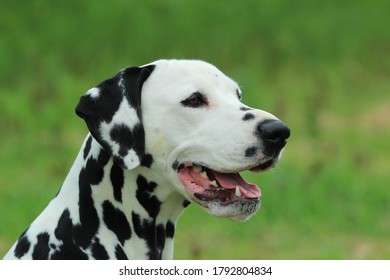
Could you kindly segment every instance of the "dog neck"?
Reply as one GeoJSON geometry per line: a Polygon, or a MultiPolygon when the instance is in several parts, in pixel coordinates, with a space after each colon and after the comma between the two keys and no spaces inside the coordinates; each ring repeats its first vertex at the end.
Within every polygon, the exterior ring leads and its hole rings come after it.
{"type": "Polygon", "coordinates": [[[110,154],[106,152],[92,136],[88,135],[59,193],[53,202],[70,204],[64,206],[69,209],[67,214],[63,214],[55,231],[65,231],[55,236],[69,236],[69,232],[76,244],[87,251],[91,249],[93,258],[106,258],[157,259],[171,259],[173,255],[173,240],[176,222],[183,210],[189,203],[185,198],[171,188],[168,182],[153,170],[153,159],[149,156],[147,162],[132,170],[124,170],[116,164],[110,154]],[[93,251],[97,242],[99,249],[94,255],[93,251]],[[108,253],[114,251],[113,256],[108,253]]]}

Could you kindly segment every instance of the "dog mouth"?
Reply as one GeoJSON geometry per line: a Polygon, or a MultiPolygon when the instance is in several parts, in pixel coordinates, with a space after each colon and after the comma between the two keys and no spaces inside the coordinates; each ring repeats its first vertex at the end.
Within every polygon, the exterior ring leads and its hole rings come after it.
{"type": "Polygon", "coordinates": [[[221,206],[253,204],[253,211],[257,211],[260,205],[261,192],[259,187],[255,184],[249,183],[240,175],[240,172],[247,170],[255,172],[260,172],[266,170],[274,165],[274,160],[269,160],[262,164],[254,167],[242,170],[238,172],[219,172],[205,166],[196,163],[186,162],[180,165],[178,169],[178,176],[180,181],[185,188],[186,192],[192,196],[200,205],[207,208],[211,203],[215,204],[216,203],[221,206]]]}

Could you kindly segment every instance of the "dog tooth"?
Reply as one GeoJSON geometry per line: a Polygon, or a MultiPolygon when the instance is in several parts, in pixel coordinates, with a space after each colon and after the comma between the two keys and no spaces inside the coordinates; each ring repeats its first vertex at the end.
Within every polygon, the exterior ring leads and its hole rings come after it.
{"type": "Polygon", "coordinates": [[[201,173],[202,172],[202,168],[199,166],[195,166],[194,164],[193,169],[196,173],[197,172],[201,173]]]}
{"type": "Polygon", "coordinates": [[[210,182],[210,185],[216,187],[218,187],[216,180],[214,180],[210,182]]]}
{"type": "Polygon", "coordinates": [[[208,178],[207,173],[204,171],[201,173],[202,177],[207,178],[208,178]]]}
{"type": "Polygon", "coordinates": [[[243,196],[242,195],[238,186],[237,186],[235,190],[235,195],[239,197],[243,196]]]}

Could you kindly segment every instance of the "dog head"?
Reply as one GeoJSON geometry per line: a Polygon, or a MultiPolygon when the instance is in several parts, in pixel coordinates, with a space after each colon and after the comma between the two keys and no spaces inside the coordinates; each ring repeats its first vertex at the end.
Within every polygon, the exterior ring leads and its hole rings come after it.
{"type": "Polygon", "coordinates": [[[250,108],[241,102],[241,91],[238,85],[215,67],[205,62],[192,60],[161,60],[142,67],[133,67],[125,69],[112,78],[89,90],[81,99],[76,109],[77,114],[84,118],[94,138],[105,148],[113,154],[114,158],[123,168],[130,169],[138,167],[145,152],[153,156],[152,169],[166,178],[175,190],[213,215],[238,220],[246,220],[259,209],[261,193],[257,186],[246,182],[239,173],[245,170],[257,172],[264,171],[274,166],[279,159],[290,133],[289,129],[286,125],[271,114],[262,110],[250,108]]]}

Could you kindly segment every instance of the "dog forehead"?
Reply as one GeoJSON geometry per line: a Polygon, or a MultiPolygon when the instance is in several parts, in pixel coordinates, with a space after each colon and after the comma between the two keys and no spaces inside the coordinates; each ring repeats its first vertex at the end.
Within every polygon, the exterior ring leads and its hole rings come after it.
{"type": "Polygon", "coordinates": [[[157,66],[156,67],[151,76],[146,82],[147,84],[146,88],[158,88],[160,92],[165,91],[162,89],[172,89],[185,95],[193,93],[195,91],[205,91],[205,93],[211,93],[217,89],[229,93],[240,91],[237,83],[233,80],[225,75],[225,74],[212,64],[199,60],[159,60],[150,64],[157,66]]]}
{"type": "Polygon", "coordinates": [[[165,76],[170,77],[178,78],[179,77],[187,77],[199,78],[203,77],[205,78],[209,78],[213,77],[223,79],[230,83],[235,83],[216,67],[213,65],[204,61],[198,60],[161,60],[154,63],[160,71],[156,71],[163,73],[165,76]]]}

